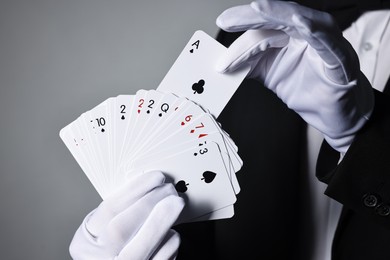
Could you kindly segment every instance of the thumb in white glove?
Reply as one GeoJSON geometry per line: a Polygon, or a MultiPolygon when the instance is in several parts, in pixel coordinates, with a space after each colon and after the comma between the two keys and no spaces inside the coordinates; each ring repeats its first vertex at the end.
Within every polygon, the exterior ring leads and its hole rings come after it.
{"type": "Polygon", "coordinates": [[[309,124],[321,131],[329,144],[341,153],[345,153],[352,142],[357,131],[365,124],[372,112],[374,104],[373,91],[368,81],[360,71],[358,57],[329,14],[311,9],[292,2],[269,0],[259,0],[247,5],[237,6],[226,10],[217,19],[217,25],[225,31],[246,31],[229,47],[226,55],[221,60],[217,69],[222,72],[227,72],[235,70],[249,63],[252,67],[249,77],[260,80],[265,86],[273,91],[287,106],[295,111],[309,124]]]}
{"type": "Polygon", "coordinates": [[[115,259],[119,260],[130,259],[134,260],[159,259],[175,259],[180,242],[180,236],[171,228],[180,214],[184,206],[184,200],[178,196],[173,184],[164,183],[165,179],[164,175],[158,171],[154,171],[137,175],[132,178],[117,191],[105,200],[85,218],[83,222],[76,232],[70,245],[70,253],[73,259],[115,259]]]}

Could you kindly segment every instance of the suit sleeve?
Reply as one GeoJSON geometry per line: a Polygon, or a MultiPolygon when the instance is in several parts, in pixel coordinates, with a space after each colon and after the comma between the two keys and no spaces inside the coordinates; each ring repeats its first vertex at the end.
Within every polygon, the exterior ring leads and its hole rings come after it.
{"type": "Polygon", "coordinates": [[[317,176],[319,180],[328,184],[325,194],[341,203],[346,207],[359,214],[364,214],[374,221],[382,224],[390,228],[390,96],[375,90],[375,105],[373,113],[370,119],[364,127],[359,131],[349,149],[341,162],[337,165],[338,156],[325,141],[322,145],[317,164],[317,176]]]}

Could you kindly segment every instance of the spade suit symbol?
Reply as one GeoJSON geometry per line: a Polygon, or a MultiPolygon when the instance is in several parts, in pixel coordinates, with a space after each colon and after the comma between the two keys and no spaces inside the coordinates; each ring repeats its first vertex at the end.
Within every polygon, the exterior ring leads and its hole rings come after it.
{"type": "Polygon", "coordinates": [[[175,188],[177,191],[178,192],[183,193],[187,191],[187,186],[190,185],[183,180],[180,180],[180,181],[176,183],[175,188]]]}
{"type": "Polygon", "coordinates": [[[210,183],[215,179],[216,175],[217,174],[211,171],[206,171],[202,174],[203,178],[201,178],[202,181],[203,179],[205,183],[210,183]]]}
{"type": "Polygon", "coordinates": [[[204,89],[205,81],[202,79],[192,85],[192,90],[194,90],[194,94],[198,93],[199,94],[203,93],[204,89]]]}

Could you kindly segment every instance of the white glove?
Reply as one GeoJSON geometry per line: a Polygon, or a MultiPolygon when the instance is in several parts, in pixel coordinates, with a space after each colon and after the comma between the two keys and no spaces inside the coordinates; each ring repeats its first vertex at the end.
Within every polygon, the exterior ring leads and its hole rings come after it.
{"type": "Polygon", "coordinates": [[[223,57],[217,66],[217,70],[224,72],[232,71],[244,65],[250,64],[252,68],[248,77],[260,80],[266,87],[270,89],[290,108],[297,112],[306,122],[322,132],[328,143],[342,154],[346,152],[356,133],[367,121],[373,110],[374,100],[372,88],[368,81],[360,71],[358,58],[352,47],[346,39],[329,14],[311,9],[292,2],[269,0],[257,0],[248,5],[237,6],[226,10],[217,19],[217,25],[222,29],[229,32],[246,31],[228,48],[227,55],[223,57]]]}
{"type": "Polygon", "coordinates": [[[179,234],[170,229],[178,217],[184,206],[184,200],[178,196],[173,184],[164,183],[165,179],[164,175],[158,171],[154,171],[136,175],[132,178],[117,191],[104,201],[86,217],[76,232],[70,246],[70,253],[73,259],[82,260],[114,259],[119,260],[129,259],[133,260],[156,259],[164,260],[175,259],[180,242],[179,234]]]}

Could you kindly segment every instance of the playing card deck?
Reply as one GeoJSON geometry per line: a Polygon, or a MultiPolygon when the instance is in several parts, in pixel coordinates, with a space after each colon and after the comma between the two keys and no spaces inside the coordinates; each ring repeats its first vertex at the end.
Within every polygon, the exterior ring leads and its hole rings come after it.
{"type": "Polygon", "coordinates": [[[240,188],[236,175],[243,163],[237,152],[238,148],[216,119],[245,76],[249,69],[239,71],[233,75],[220,74],[215,71],[213,62],[227,49],[202,31],[196,31],[171,69],[156,90],[138,90],[135,95],[120,95],[109,98],[64,127],[60,132],[61,138],[103,200],[132,175],[151,170],[161,170],[175,187],[179,195],[187,202],[178,223],[206,220],[228,218],[234,215],[234,204],[240,188]]]}

